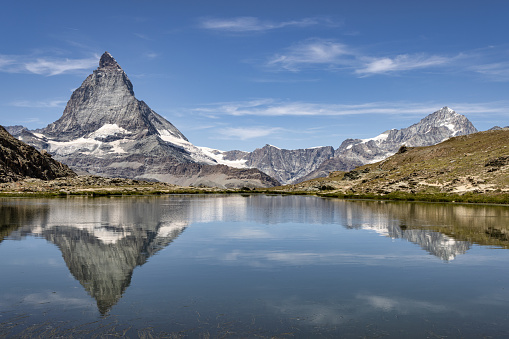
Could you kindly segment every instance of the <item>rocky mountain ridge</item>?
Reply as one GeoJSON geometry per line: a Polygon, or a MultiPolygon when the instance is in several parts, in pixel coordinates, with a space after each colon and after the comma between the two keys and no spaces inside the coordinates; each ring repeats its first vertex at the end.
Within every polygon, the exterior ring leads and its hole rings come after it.
{"type": "Polygon", "coordinates": [[[20,141],[7,132],[7,130],[0,126],[0,182],[11,182],[21,180],[25,178],[36,178],[46,180],[55,179],[61,177],[73,177],[77,175],[67,166],[54,160],[47,152],[38,152],[35,148],[20,141]]]}
{"type": "Polygon", "coordinates": [[[402,146],[396,154],[379,162],[362,166],[347,172],[342,171],[332,172],[328,177],[318,178],[297,184],[284,187],[282,191],[329,191],[339,194],[370,195],[405,194],[451,194],[462,195],[467,193],[481,195],[485,197],[509,193],[509,181],[508,177],[509,169],[509,129],[499,129],[453,137],[437,145],[421,147],[410,147],[402,146]]]}
{"type": "Polygon", "coordinates": [[[267,145],[252,152],[208,150],[209,154],[221,163],[233,164],[238,167],[254,167],[268,174],[284,184],[292,184],[320,177],[324,177],[334,171],[347,171],[366,164],[382,160],[396,153],[403,144],[412,147],[434,145],[454,136],[470,134],[478,131],[466,117],[447,107],[443,108],[425,117],[421,121],[406,128],[388,130],[375,137],[367,139],[346,139],[336,150],[331,146],[327,146],[293,150],[281,149],[275,146],[267,145]]]}
{"type": "Polygon", "coordinates": [[[396,153],[401,146],[416,147],[435,145],[452,137],[474,133],[478,132],[471,122],[464,116],[457,113],[447,106],[427,116],[417,123],[405,128],[388,130],[373,138],[365,139],[348,139],[344,141],[335,152],[334,157],[322,163],[320,167],[315,171],[302,178],[304,180],[327,176],[331,171],[348,171],[363,165],[377,162],[383,160],[396,153]]]}

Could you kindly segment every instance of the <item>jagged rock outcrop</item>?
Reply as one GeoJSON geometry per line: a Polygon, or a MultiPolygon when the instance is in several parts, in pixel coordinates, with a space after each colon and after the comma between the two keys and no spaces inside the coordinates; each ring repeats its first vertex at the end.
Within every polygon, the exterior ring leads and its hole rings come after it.
{"type": "MultiPolygon", "coordinates": [[[[98,68],[73,92],[60,119],[39,130],[29,131],[18,126],[13,129],[19,139],[50,153],[58,160],[67,164],[73,168],[90,174],[138,179],[161,180],[173,183],[172,166],[181,167],[188,164],[204,168],[208,165],[218,165],[217,161],[192,144],[178,129],[164,118],[156,113],[144,102],[136,99],[131,82],[121,67],[109,53],[105,52],[100,59],[98,68]]],[[[260,180],[263,176],[257,172],[241,170],[233,171],[224,166],[212,171],[204,171],[210,174],[206,181],[211,186],[223,187],[224,177],[238,174],[243,177],[239,182],[243,186],[254,187],[265,187],[272,184],[273,180],[260,180]]],[[[233,185],[234,180],[227,182],[233,185]]],[[[188,180],[189,184],[196,184],[188,180]]]]}
{"type": "Polygon", "coordinates": [[[256,168],[274,178],[284,184],[290,184],[297,181],[319,167],[321,163],[334,156],[334,151],[333,147],[329,146],[290,150],[286,149],[282,149],[268,144],[263,147],[256,149],[252,152],[245,152],[236,150],[224,152],[209,149],[208,151],[213,154],[218,162],[250,168],[256,168]]]}
{"type": "Polygon", "coordinates": [[[302,178],[302,181],[326,176],[333,171],[349,171],[359,166],[380,161],[396,153],[402,145],[410,147],[425,146],[435,145],[452,137],[461,135],[465,135],[478,132],[477,130],[469,120],[464,116],[447,107],[443,108],[425,117],[418,123],[406,128],[400,130],[396,129],[388,130],[373,138],[367,139],[348,139],[344,141],[336,151],[334,157],[322,163],[317,170],[302,178]]]}
{"type": "Polygon", "coordinates": [[[7,130],[0,126],[0,182],[8,182],[17,181],[26,178],[36,178],[45,180],[49,180],[61,177],[77,176],[68,166],[54,160],[47,152],[38,152],[35,148],[20,141],[8,133],[7,130]]]}

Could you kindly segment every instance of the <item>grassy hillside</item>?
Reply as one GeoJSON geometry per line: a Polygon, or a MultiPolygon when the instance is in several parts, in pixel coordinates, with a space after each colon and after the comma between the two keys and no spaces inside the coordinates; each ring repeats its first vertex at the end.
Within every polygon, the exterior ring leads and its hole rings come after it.
{"type": "Polygon", "coordinates": [[[397,198],[408,200],[416,200],[417,196],[428,195],[427,201],[432,196],[445,198],[440,201],[449,201],[455,197],[461,197],[464,202],[470,196],[484,197],[480,200],[490,197],[499,199],[506,199],[509,195],[509,129],[502,130],[481,132],[464,136],[455,137],[433,146],[412,148],[402,147],[398,153],[381,162],[363,166],[349,172],[332,172],[329,177],[316,179],[294,185],[278,187],[277,191],[296,192],[321,192],[333,195],[397,198]]]}

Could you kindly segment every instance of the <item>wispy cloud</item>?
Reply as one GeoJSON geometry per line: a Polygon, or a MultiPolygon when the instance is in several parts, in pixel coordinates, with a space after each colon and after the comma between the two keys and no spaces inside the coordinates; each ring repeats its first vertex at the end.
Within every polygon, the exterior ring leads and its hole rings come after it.
{"type": "Polygon", "coordinates": [[[89,70],[98,64],[99,56],[96,55],[93,57],[81,59],[43,58],[33,58],[29,56],[14,56],[0,55],[0,72],[15,73],[30,73],[42,75],[51,76],[86,70],[89,70]]]}
{"type": "Polygon", "coordinates": [[[274,56],[268,61],[268,66],[273,66],[280,67],[287,70],[296,71],[306,67],[318,65],[327,66],[352,66],[355,53],[349,49],[346,45],[330,40],[312,39],[288,48],[285,52],[274,56]]]}
{"type": "Polygon", "coordinates": [[[387,57],[379,58],[365,58],[367,62],[359,68],[355,70],[355,73],[362,75],[380,74],[392,72],[407,71],[415,69],[425,68],[443,65],[450,63],[453,59],[448,57],[432,55],[428,56],[428,55],[419,54],[413,55],[406,54],[404,55],[398,55],[392,58],[387,57]]]}
{"type": "Polygon", "coordinates": [[[288,27],[308,27],[313,25],[317,25],[325,21],[324,19],[314,18],[306,18],[299,20],[295,20],[278,22],[261,20],[255,17],[237,17],[233,18],[214,18],[202,19],[200,26],[203,28],[213,30],[231,32],[257,32],[266,31],[288,27]]]}
{"type": "Polygon", "coordinates": [[[28,62],[24,65],[27,71],[37,74],[50,76],[77,71],[86,70],[90,69],[97,65],[99,57],[93,57],[95,58],[81,59],[65,59],[61,60],[53,59],[38,59],[33,62],[28,62]]]}
{"type": "Polygon", "coordinates": [[[274,99],[261,99],[256,100],[241,102],[220,103],[207,107],[195,109],[199,112],[216,115],[223,115],[244,116],[248,115],[261,116],[332,116],[349,115],[372,114],[419,114],[428,113],[435,107],[431,104],[416,104],[400,102],[378,102],[348,105],[299,102],[287,102],[274,99]]]}
{"type": "Polygon", "coordinates": [[[65,106],[66,102],[67,101],[61,100],[37,101],[33,101],[21,100],[19,101],[14,101],[9,104],[12,106],[18,107],[37,108],[52,108],[65,106]]]}
{"type": "Polygon", "coordinates": [[[366,76],[378,74],[386,74],[447,65],[458,58],[439,55],[430,55],[422,53],[412,54],[401,54],[393,56],[379,57],[375,57],[363,54],[356,49],[334,40],[310,39],[290,47],[280,53],[278,53],[269,58],[266,65],[272,68],[296,72],[306,69],[313,68],[319,68],[327,70],[347,69],[360,76],[366,76]]]}
{"type": "Polygon", "coordinates": [[[471,67],[473,71],[481,74],[486,76],[494,81],[509,81],[509,62],[501,62],[497,63],[493,63],[475,66],[471,67]]]}
{"type": "Polygon", "coordinates": [[[276,127],[269,127],[258,126],[254,127],[232,127],[224,128],[219,131],[220,136],[217,138],[224,139],[236,139],[245,140],[263,137],[282,131],[282,128],[276,127]]]}
{"type": "Polygon", "coordinates": [[[426,103],[397,101],[393,102],[374,102],[358,104],[339,104],[296,102],[291,102],[268,98],[255,100],[212,104],[206,107],[196,108],[195,111],[205,116],[210,115],[217,117],[222,115],[243,116],[334,116],[361,115],[373,114],[384,115],[394,115],[422,117],[435,111],[445,106],[449,106],[461,114],[506,114],[509,110],[509,101],[502,101],[478,103],[452,102],[439,103],[433,102],[426,103]]]}

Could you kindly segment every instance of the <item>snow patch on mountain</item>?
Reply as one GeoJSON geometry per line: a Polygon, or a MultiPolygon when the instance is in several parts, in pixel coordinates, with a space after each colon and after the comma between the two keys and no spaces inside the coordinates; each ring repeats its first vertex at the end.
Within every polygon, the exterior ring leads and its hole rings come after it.
{"type": "Polygon", "coordinates": [[[194,145],[188,141],[176,135],[170,131],[166,130],[158,130],[159,136],[162,140],[171,143],[171,144],[181,148],[188,152],[195,161],[212,165],[214,165],[218,163],[214,158],[209,156],[198,147],[194,145]]]}
{"type": "Polygon", "coordinates": [[[129,132],[125,129],[120,127],[116,124],[104,124],[103,126],[96,130],[96,131],[89,134],[89,137],[93,139],[104,138],[108,137],[109,136],[114,136],[118,135],[129,134],[129,132]]]}
{"type": "Polygon", "coordinates": [[[224,159],[225,155],[225,152],[219,150],[206,147],[202,147],[198,146],[199,149],[205,154],[209,157],[214,159],[218,164],[221,164],[236,168],[250,168],[246,165],[247,159],[232,160],[228,160],[224,159]]]}
{"type": "Polygon", "coordinates": [[[386,141],[388,137],[391,130],[388,130],[375,137],[366,139],[361,139],[362,141],[362,143],[366,143],[370,141],[373,141],[379,144],[384,141],[386,141]]]}

